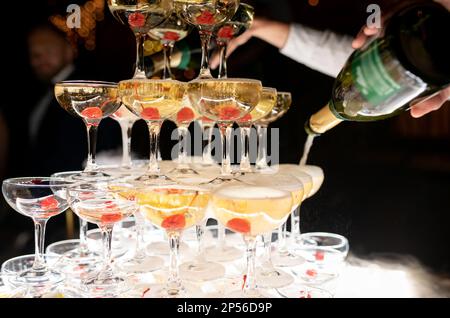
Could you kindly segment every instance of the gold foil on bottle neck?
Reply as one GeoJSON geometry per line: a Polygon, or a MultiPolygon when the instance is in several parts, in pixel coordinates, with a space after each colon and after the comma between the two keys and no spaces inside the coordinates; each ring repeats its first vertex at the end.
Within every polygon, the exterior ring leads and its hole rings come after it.
{"type": "Polygon", "coordinates": [[[309,123],[309,127],[311,131],[317,134],[322,134],[329,130],[333,128],[342,122],[342,120],[337,118],[333,113],[328,104],[319,111],[310,117],[309,123]]]}

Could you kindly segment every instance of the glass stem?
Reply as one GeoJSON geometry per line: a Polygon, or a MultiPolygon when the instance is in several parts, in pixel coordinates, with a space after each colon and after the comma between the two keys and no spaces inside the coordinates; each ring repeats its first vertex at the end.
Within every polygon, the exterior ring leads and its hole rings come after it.
{"type": "Polygon", "coordinates": [[[300,206],[295,209],[295,210],[291,215],[291,241],[292,243],[299,242],[300,240],[301,231],[300,226],[300,210],[301,206],[300,206]]]}
{"type": "Polygon", "coordinates": [[[87,164],[85,170],[85,172],[91,172],[95,170],[97,168],[96,163],[96,150],[97,140],[98,124],[92,124],[86,123],[87,132],[88,136],[88,153],[87,164]]]}
{"type": "Polygon", "coordinates": [[[221,134],[222,140],[222,166],[221,175],[224,176],[231,176],[232,174],[231,163],[231,143],[232,125],[226,124],[220,124],[219,126],[221,134]]]}
{"type": "Polygon", "coordinates": [[[267,125],[257,125],[258,141],[258,158],[256,163],[257,167],[259,170],[263,170],[268,168],[267,161],[267,125]]]}
{"type": "Polygon", "coordinates": [[[212,36],[211,32],[205,31],[199,31],[200,35],[202,51],[201,67],[199,77],[197,78],[205,79],[212,78],[212,77],[209,66],[209,44],[212,36]]]}
{"type": "Polygon", "coordinates": [[[136,64],[135,73],[133,77],[135,79],[146,79],[145,67],[144,58],[144,45],[146,38],[146,34],[141,34],[139,33],[135,35],[136,37],[136,64]]]}
{"type": "Polygon", "coordinates": [[[103,263],[104,261],[103,267],[102,274],[108,275],[113,272],[112,271],[112,236],[113,226],[105,226],[101,227],[102,236],[103,252],[103,263]]]}
{"type": "Polygon", "coordinates": [[[48,219],[33,219],[34,223],[35,231],[35,256],[33,265],[32,269],[35,271],[38,271],[46,268],[46,262],[44,256],[44,249],[45,231],[47,220],[48,219]]]}
{"type": "Polygon", "coordinates": [[[163,46],[164,62],[163,79],[173,79],[173,75],[171,71],[171,57],[173,50],[174,45],[173,41],[168,43],[164,43],[163,46]]]}
{"type": "Polygon", "coordinates": [[[219,45],[220,57],[220,61],[218,78],[222,78],[223,79],[227,78],[227,43],[220,43],[219,45]]]}
{"type": "Polygon", "coordinates": [[[281,226],[279,227],[278,232],[279,237],[278,246],[278,253],[283,255],[287,253],[287,244],[286,240],[287,228],[287,222],[286,222],[281,226]]]}
{"type": "Polygon", "coordinates": [[[202,159],[203,164],[210,165],[214,162],[212,156],[212,138],[214,130],[214,124],[210,125],[211,124],[202,124],[203,136],[207,136],[207,143],[204,147],[202,155],[203,157],[203,161],[202,159]]]}
{"type": "Polygon", "coordinates": [[[197,256],[198,261],[202,261],[203,259],[203,254],[202,254],[204,245],[203,247],[204,239],[203,241],[204,236],[206,221],[207,220],[205,220],[200,223],[196,225],[196,230],[197,248],[197,256]]]}
{"type": "Polygon", "coordinates": [[[242,147],[241,159],[240,168],[240,172],[246,173],[247,172],[252,172],[249,155],[250,149],[250,140],[251,126],[242,126],[242,124],[240,128],[241,132],[241,141],[243,146],[242,147]]]}
{"type": "Polygon", "coordinates": [[[218,223],[218,244],[219,250],[223,251],[226,247],[226,230],[224,226],[220,223],[218,223]]]}
{"type": "Polygon", "coordinates": [[[247,271],[245,283],[244,288],[244,294],[250,296],[256,294],[256,277],[255,273],[256,261],[256,244],[257,242],[255,237],[249,236],[244,236],[244,240],[246,244],[247,248],[246,259],[247,257],[247,271]]]}
{"type": "Polygon", "coordinates": [[[79,219],[79,232],[80,246],[80,250],[82,255],[89,253],[88,247],[87,236],[88,226],[88,222],[80,218],[79,219]]]}
{"type": "Polygon", "coordinates": [[[119,121],[120,129],[121,127],[122,141],[122,145],[123,149],[122,156],[122,162],[121,164],[123,168],[131,168],[132,164],[131,155],[131,144],[132,130],[134,122],[135,121],[119,121]]]}
{"type": "Polygon", "coordinates": [[[180,232],[172,231],[168,233],[170,251],[169,272],[169,276],[167,284],[167,290],[168,294],[173,296],[177,295],[181,291],[182,287],[181,281],[179,277],[179,267],[178,269],[179,258],[180,232]]]}
{"type": "Polygon", "coordinates": [[[270,232],[263,235],[264,251],[261,263],[264,269],[264,271],[272,271],[274,268],[272,261],[272,251],[271,247],[272,237],[272,232],[270,232]]]}
{"type": "Polygon", "coordinates": [[[189,169],[188,156],[188,149],[189,143],[188,139],[189,131],[187,127],[180,126],[178,129],[179,138],[180,150],[178,161],[178,169],[189,169]]]}
{"type": "Polygon", "coordinates": [[[135,253],[134,258],[137,259],[144,259],[145,255],[143,247],[145,246],[144,237],[144,231],[145,221],[138,211],[134,216],[135,216],[136,239],[135,253]]]}
{"type": "Polygon", "coordinates": [[[160,173],[159,165],[158,163],[159,139],[159,135],[161,127],[161,123],[159,122],[147,122],[149,131],[150,143],[150,155],[149,162],[148,173],[152,175],[156,175],[160,173]]]}

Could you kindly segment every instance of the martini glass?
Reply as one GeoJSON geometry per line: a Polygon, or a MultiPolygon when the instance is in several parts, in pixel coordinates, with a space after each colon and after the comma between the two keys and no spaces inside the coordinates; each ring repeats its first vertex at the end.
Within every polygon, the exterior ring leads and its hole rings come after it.
{"type": "Polygon", "coordinates": [[[240,3],[236,12],[234,16],[228,21],[223,24],[216,29],[215,34],[217,45],[219,49],[220,53],[220,61],[218,78],[227,78],[227,49],[229,41],[241,35],[250,28],[253,22],[254,14],[254,8],[249,5],[244,3],[240,3]]]}
{"type": "Polygon", "coordinates": [[[100,270],[84,278],[81,282],[80,289],[90,297],[115,297],[119,295],[128,287],[126,283],[126,278],[120,275],[115,273],[112,264],[111,251],[112,235],[114,224],[120,222],[135,213],[138,208],[136,202],[125,195],[121,187],[111,184],[90,182],[72,185],[66,189],[67,201],[72,209],[78,216],[86,221],[97,225],[102,230],[103,250],[103,265],[100,270]]]}
{"type": "Polygon", "coordinates": [[[228,20],[235,14],[239,4],[239,0],[174,0],[174,6],[177,13],[183,20],[197,28],[199,32],[202,46],[202,56],[200,73],[197,79],[211,79],[212,77],[209,66],[209,61],[208,52],[210,41],[214,32],[215,28],[224,23],[228,20]]]}
{"type": "Polygon", "coordinates": [[[239,127],[240,125],[242,140],[243,148],[239,172],[242,174],[249,173],[253,172],[251,165],[249,156],[250,148],[250,138],[252,123],[256,122],[261,119],[266,117],[272,110],[275,106],[277,101],[277,93],[276,89],[264,87],[261,93],[261,98],[257,106],[248,114],[242,118],[238,122],[239,127]]]}
{"type": "Polygon", "coordinates": [[[28,177],[26,178],[17,178],[4,180],[2,186],[2,191],[7,203],[17,212],[32,219],[34,223],[35,233],[35,255],[33,265],[30,269],[20,272],[14,277],[10,278],[13,284],[30,288],[30,294],[36,292],[36,296],[39,296],[39,289],[60,284],[65,280],[65,275],[49,267],[44,256],[44,248],[45,230],[47,222],[50,218],[64,212],[68,207],[67,202],[61,194],[68,185],[63,179],[35,177],[28,177]]]}
{"type": "Polygon", "coordinates": [[[234,232],[242,234],[247,247],[247,270],[243,289],[235,292],[230,293],[225,297],[240,298],[249,298],[268,297],[263,292],[257,289],[256,264],[256,240],[257,236],[270,232],[274,229],[282,224],[287,218],[292,208],[293,198],[290,192],[275,188],[268,184],[264,186],[259,186],[241,183],[227,183],[215,190],[212,197],[212,204],[215,215],[219,222],[234,232]]]}
{"type": "Polygon", "coordinates": [[[174,115],[181,109],[186,89],[186,84],[173,80],[127,80],[119,83],[119,94],[125,106],[137,116],[145,120],[148,126],[150,138],[150,158],[147,172],[137,180],[151,183],[154,181],[160,182],[168,178],[161,174],[158,162],[158,155],[159,137],[160,131],[163,121],[174,115]]]}
{"type": "Polygon", "coordinates": [[[119,109],[120,103],[118,96],[117,84],[108,82],[84,81],[67,81],[57,83],[54,90],[56,98],[61,107],[71,114],[82,119],[86,126],[88,138],[88,153],[87,166],[83,172],[76,177],[81,180],[92,180],[108,176],[98,171],[98,167],[95,160],[96,154],[97,132],[101,120],[111,115],[119,109]]]}
{"type": "Polygon", "coordinates": [[[135,72],[133,78],[140,79],[145,79],[146,77],[144,59],[144,45],[148,32],[165,21],[172,14],[172,0],[108,0],[107,2],[110,11],[115,18],[121,23],[130,27],[136,38],[136,63],[135,72]]]}
{"type": "Polygon", "coordinates": [[[258,171],[262,171],[271,170],[267,163],[267,131],[269,124],[273,123],[283,116],[284,116],[291,106],[292,102],[292,98],[291,93],[283,92],[277,92],[277,102],[275,106],[269,114],[255,123],[257,129],[258,135],[258,157],[256,163],[256,168],[258,171]]]}
{"type": "Polygon", "coordinates": [[[173,183],[173,184],[156,185],[144,187],[138,190],[137,199],[142,214],[155,226],[166,231],[168,238],[170,250],[169,272],[166,285],[153,288],[147,293],[146,297],[157,297],[182,298],[187,296],[187,291],[179,276],[179,250],[181,234],[186,229],[196,225],[204,218],[206,208],[209,202],[210,194],[208,189],[196,186],[173,183]]]}

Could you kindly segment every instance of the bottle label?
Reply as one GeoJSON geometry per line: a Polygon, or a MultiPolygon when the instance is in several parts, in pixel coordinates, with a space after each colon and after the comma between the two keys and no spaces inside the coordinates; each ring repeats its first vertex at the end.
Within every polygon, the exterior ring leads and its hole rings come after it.
{"type": "Polygon", "coordinates": [[[390,75],[386,69],[380,54],[379,46],[379,42],[376,40],[370,44],[366,50],[355,53],[355,56],[352,62],[352,76],[356,87],[361,94],[367,101],[373,105],[378,105],[387,100],[387,99],[400,92],[402,88],[390,75]]]}

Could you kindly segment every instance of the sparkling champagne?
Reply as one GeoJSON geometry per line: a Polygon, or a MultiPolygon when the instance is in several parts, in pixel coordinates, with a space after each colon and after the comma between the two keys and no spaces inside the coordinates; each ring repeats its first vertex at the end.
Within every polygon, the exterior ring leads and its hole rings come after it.
{"type": "Polygon", "coordinates": [[[239,120],[238,123],[241,124],[256,122],[267,116],[272,110],[275,106],[277,102],[277,93],[276,89],[264,87],[262,90],[260,100],[256,107],[248,114],[239,120]]]}
{"type": "Polygon", "coordinates": [[[278,92],[277,94],[277,98],[276,105],[272,108],[271,112],[264,117],[258,120],[257,123],[258,124],[266,126],[282,117],[288,111],[292,104],[292,98],[291,93],[283,92],[278,92]]]}

